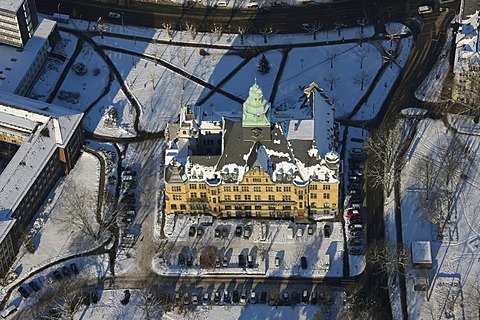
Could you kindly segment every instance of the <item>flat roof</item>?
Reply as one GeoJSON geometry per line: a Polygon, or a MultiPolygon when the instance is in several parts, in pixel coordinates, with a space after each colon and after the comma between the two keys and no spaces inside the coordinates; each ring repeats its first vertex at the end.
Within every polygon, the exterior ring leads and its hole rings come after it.
{"type": "Polygon", "coordinates": [[[17,89],[24,76],[35,60],[39,51],[46,41],[57,23],[55,21],[47,19],[42,19],[39,24],[32,38],[28,40],[25,46],[21,49],[10,46],[0,46],[0,90],[12,93],[17,89]]]}
{"type": "Polygon", "coordinates": [[[430,241],[413,241],[411,245],[412,247],[412,262],[415,264],[432,264],[432,258],[430,241]]]}
{"type": "Polygon", "coordinates": [[[22,5],[25,0],[0,0],[0,9],[9,10],[7,11],[12,11],[16,12],[21,5],[22,5]]]}

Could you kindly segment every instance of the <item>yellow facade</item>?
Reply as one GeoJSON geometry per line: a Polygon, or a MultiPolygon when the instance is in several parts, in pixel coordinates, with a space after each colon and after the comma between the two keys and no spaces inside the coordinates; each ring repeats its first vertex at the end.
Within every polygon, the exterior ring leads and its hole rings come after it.
{"type": "Polygon", "coordinates": [[[338,210],[338,182],[312,182],[304,186],[298,186],[293,183],[274,183],[266,172],[260,169],[252,169],[246,173],[240,183],[220,183],[216,185],[210,185],[204,181],[187,182],[183,184],[165,184],[165,209],[167,214],[194,214],[209,213],[218,217],[260,217],[283,218],[306,216],[310,213],[323,214],[331,214],[338,210]]]}

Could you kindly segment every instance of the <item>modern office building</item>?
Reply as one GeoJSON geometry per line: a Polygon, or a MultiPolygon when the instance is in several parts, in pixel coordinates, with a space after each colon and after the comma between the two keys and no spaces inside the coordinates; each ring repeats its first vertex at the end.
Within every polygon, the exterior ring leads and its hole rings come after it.
{"type": "Polygon", "coordinates": [[[167,214],[210,214],[217,217],[247,217],[307,219],[318,220],[335,217],[338,212],[339,170],[340,159],[336,151],[336,125],[334,121],[334,108],[320,88],[313,82],[305,91],[305,102],[311,110],[312,119],[284,121],[273,123],[270,116],[270,105],[264,98],[261,88],[256,83],[250,88],[248,99],[244,102],[241,122],[223,117],[221,121],[201,121],[188,107],[182,108],[179,123],[169,123],[166,130],[165,173],[165,210],[167,214]]]}
{"type": "Polygon", "coordinates": [[[16,47],[23,47],[33,35],[38,24],[38,20],[35,2],[34,0],[0,0],[0,43],[2,43],[16,47]]]}
{"type": "Polygon", "coordinates": [[[0,175],[0,277],[6,274],[18,251],[22,237],[34,216],[60,177],[70,171],[79,157],[83,143],[83,136],[81,125],[82,114],[68,109],[7,93],[0,92],[0,141],[20,146],[0,175]]]}

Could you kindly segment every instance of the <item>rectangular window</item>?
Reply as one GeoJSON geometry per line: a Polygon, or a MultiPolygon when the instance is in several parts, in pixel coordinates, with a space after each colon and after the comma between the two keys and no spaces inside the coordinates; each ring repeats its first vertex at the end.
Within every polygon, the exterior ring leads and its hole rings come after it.
{"type": "Polygon", "coordinates": [[[312,190],[317,190],[317,185],[311,185],[310,188],[312,190]]]}
{"type": "Polygon", "coordinates": [[[206,192],[200,192],[200,198],[206,198],[207,196],[206,192]]]}
{"type": "Polygon", "coordinates": [[[330,190],[330,185],[323,185],[323,190],[330,190]]]}
{"type": "Polygon", "coordinates": [[[200,184],[199,187],[201,189],[206,189],[206,185],[204,184],[200,184]]]}
{"type": "Polygon", "coordinates": [[[276,188],[276,192],[282,192],[282,188],[278,186],[276,188]]]}
{"type": "Polygon", "coordinates": [[[266,192],[273,192],[273,187],[271,186],[267,186],[266,188],[266,192]]]}
{"type": "Polygon", "coordinates": [[[254,196],[255,200],[256,201],[261,201],[261,195],[256,195],[254,196]]]}
{"type": "Polygon", "coordinates": [[[253,182],[257,182],[258,183],[262,182],[261,178],[253,178],[253,182]]]}
{"type": "Polygon", "coordinates": [[[212,198],[213,203],[216,204],[216,198],[212,198]]]}
{"type": "Polygon", "coordinates": [[[261,192],[261,187],[259,186],[254,186],[254,192],[261,192]]]}
{"type": "Polygon", "coordinates": [[[328,193],[324,193],[323,195],[323,199],[330,199],[330,194],[328,193]]]}
{"type": "Polygon", "coordinates": [[[231,196],[229,195],[225,195],[225,201],[231,201],[231,196]]]}
{"type": "Polygon", "coordinates": [[[172,186],[172,192],[180,192],[181,191],[181,187],[179,186],[172,186]]]}
{"type": "Polygon", "coordinates": [[[291,201],[291,196],[287,195],[283,195],[282,198],[283,201],[291,201]]]}
{"type": "Polygon", "coordinates": [[[182,200],[182,196],[180,195],[173,195],[173,200],[182,200]]]}
{"type": "Polygon", "coordinates": [[[217,193],[217,191],[216,190],[212,190],[209,192],[213,195],[216,195],[217,193]]]}
{"type": "Polygon", "coordinates": [[[291,187],[289,186],[285,186],[284,188],[284,192],[291,192],[291,187]]]}
{"type": "Polygon", "coordinates": [[[193,192],[191,193],[190,194],[190,198],[196,198],[197,196],[198,195],[194,192],[193,192]]]}
{"type": "Polygon", "coordinates": [[[313,199],[317,199],[317,194],[315,193],[311,193],[310,198],[313,199]]]}
{"type": "Polygon", "coordinates": [[[239,187],[237,186],[233,186],[233,190],[234,192],[238,192],[239,191],[239,187]]]}
{"type": "Polygon", "coordinates": [[[244,195],[244,199],[248,201],[252,200],[251,199],[251,195],[244,195]]]}
{"type": "Polygon", "coordinates": [[[242,192],[249,192],[249,187],[247,186],[242,186],[242,192]]]}
{"type": "Polygon", "coordinates": [[[191,189],[197,189],[197,185],[195,184],[190,184],[189,187],[191,189]]]}
{"type": "Polygon", "coordinates": [[[255,210],[262,210],[262,206],[255,206],[255,210]]]}
{"type": "Polygon", "coordinates": [[[231,191],[231,187],[229,186],[224,186],[224,191],[226,192],[230,192],[231,191]]]}
{"type": "Polygon", "coordinates": [[[235,201],[240,201],[241,200],[241,196],[236,194],[235,196],[234,194],[235,201]]]}
{"type": "Polygon", "coordinates": [[[269,195],[268,197],[269,201],[275,201],[275,196],[273,195],[269,195]]]}

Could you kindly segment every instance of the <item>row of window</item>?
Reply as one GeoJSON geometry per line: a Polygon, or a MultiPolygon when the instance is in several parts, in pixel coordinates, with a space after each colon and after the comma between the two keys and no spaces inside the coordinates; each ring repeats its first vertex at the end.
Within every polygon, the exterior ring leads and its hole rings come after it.
{"type": "MultiPolygon", "coordinates": [[[[253,195],[247,194],[243,194],[243,200],[247,201],[251,201],[252,199],[256,201],[260,201],[267,200],[261,195],[253,195]]],[[[225,201],[232,201],[232,199],[235,201],[242,201],[242,195],[238,194],[232,195],[225,195],[224,198],[225,201]]],[[[193,199],[199,198],[202,199],[207,199],[207,192],[200,192],[199,197],[196,197],[199,195],[195,192],[190,192],[190,198],[193,199]]],[[[292,197],[289,195],[282,195],[281,197],[282,201],[292,201],[292,197]]],[[[182,201],[182,195],[174,194],[172,196],[173,200],[182,201]]],[[[276,201],[280,198],[276,198],[275,195],[268,195],[268,201],[276,201]]],[[[310,199],[317,199],[317,193],[310,193],[310,199]]],[[[323,199],[330,199],[330,193],[323,193],[323,199]]],[[[304,200],[303,194],[298,196],[298,200],[304,200]]],[[[213,198],[213,202],[216,203],[216,198],[213,198]]]]}
{"type": "MultiPolygon", "coordinates": [[[[241,192],[250,192],[252,189],[255,192],[262,192],[262,188],[264,188],[265,192],[274,192],[274,187],[277,192],[291,192],[291,186],[275,186],[277,187],[269,186],[254,186],[251,188],[251,186],[224,186],[222,191],[229,192],[239,192],[241,189],[241,192]]],[[[181,186],[172,186],[172,192],[181,192],[181,186]]],[[[331,190],[331,185],[325,184],[322,186],[325,191],[331,190]]],[[[197,184],[189,184],[189,190],[193,190],[197,189],[197,188],[197,184]]],[[[199,184],[198,189],[206,189],[207,188],[205,184],[199,184]]],[[[317,185],[311,185],[309,190],[317,190],[317,185]]],[[[299,190],[295,189],[296,194],[303,194],[303,190],[299,190]]],[[[217,190],[210,190],[211,194],[215,195],[217,190]]]]}

